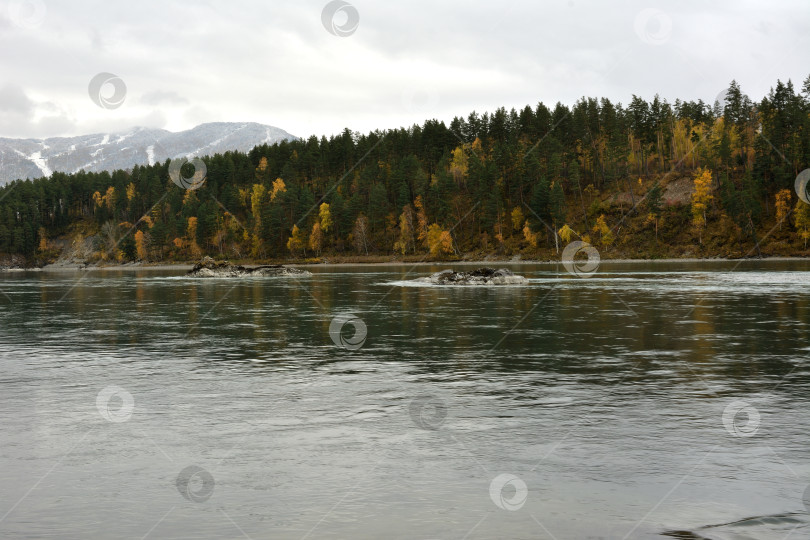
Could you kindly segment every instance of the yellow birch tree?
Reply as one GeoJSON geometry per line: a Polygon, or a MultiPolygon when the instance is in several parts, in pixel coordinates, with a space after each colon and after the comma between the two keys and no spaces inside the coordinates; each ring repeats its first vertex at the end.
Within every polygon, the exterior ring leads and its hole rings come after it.
{"type": "Polygon", "coordinates": [[[795,214],[795,225],[800,237],[804,240],[804,247],[807,248],[807,242],[810,237],[810,205],[809,205],[801,200],[798,200],[794,210],[795,214]]]}
{"type": "Polygon", "coordinates": [[[292,229],[291,234],[287,242],[287,249],[294,255],[298,253],[304,249],[304,238],[303,234],[297,225],[294,225],[292,229]]]}
{"type": "Polygon", "coordinates": [[[702,243],[702,231],[705,227],[707,223],[706,213],[709,203],[714,199],[711,191],[712,175],[709,169],[698,168],[694,181],[694,191],[691,197],[691,207],[692,221],[698,230],[699,238],[699,243],[702,243]]]}
{"type": "Polygon", "coordinates": [[[781,231],[782,223],[787,217],[790,211],[791,195],[791,191],[787,189],[782,189],[776,195],[775,200],[776,218],[781,231]]]}
{"type": "Polygon", "coordinates": [[[140,229],[134,235],[137,256],[139,260],[147,260],[147,253],[145,235],[140,229]]]}
{"type": "Polygon", "coordinates": [[[309,239],[309,246],[312,251],[314,251],[316,255],[319,255],[322,247],[323,241],[323,234],[320,223],[316,221],[313,226],[309,239]]]}

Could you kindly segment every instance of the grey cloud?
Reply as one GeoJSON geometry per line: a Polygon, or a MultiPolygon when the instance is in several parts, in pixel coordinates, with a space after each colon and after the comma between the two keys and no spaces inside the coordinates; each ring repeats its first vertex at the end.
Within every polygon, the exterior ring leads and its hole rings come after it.
{"type": "MultiPolygon", "coordinates": [[[[0,49],[15,52],[2,58],[3,77],[26,89],[27,95],[58,106],[51,116],[66,118],[61,129],[83,130],[93,126],[116,126],[122,131],[147,119],[176,131],[206,121],[252,121],[273,124],[300,135],[338,133],[344,126],[360,131],[420,123],[430,116],[445,120],[471,112],[556,102],[571,104],[584,94],[627,103],[632,95],[711,100],[735,78],[752,98],[759,100],[778,79],[800,82],[810,73],[810,54],[803,29],[810,26],[810,14],[803,0],[764,4],[751,0],[720,0],[710,3],[688,0],[653,3],[671,21],[671,33],[660,46],[644,42],[637,33],[636,16],[652,4],[643,0],[609,3],[598,0],[511,0],[499,4],[462,1],[363,2],[350,0],[361,14],[359,28],[345,39],[326,32],[320,17],[327,0],[244,1],[238,8],[225,3],[204,2],[193,5],[141,0],[135,9],[131,4],[80,0],[67,4],[48,3],[48,16],[36,32],[14,27],[0,31],[0,49]],[[102,111],[87,98],[87,81],[102,70],[122,76],[131,95],[117,111],[102,111]]],[[[33,119],[17,116],[0,124],[0,136],[22,136],[41,127],[20,125],[33,119]]],[[[33,104],[40,118],[45,104],[33,104]]],[[[659,27],[646,29],[655,37],[659,27]]]]}
{"type": "Polygon", "coordinates": [[[13,84],[0,87],[0,133],[11,133],[19,137],[46,137],[51,135],[72,132],[76,129],[75,121],[62,109],[57,104],[50,102],[44,102],[38,103],[29,98],[24,89],[13,84]]]}
{"type": "Polygon", "coordinates": [[[98,51],[106,52],[106,44],[97,28],[91,28],[89,32],[90,43],[92,48],[98,51]]]}
{"type": "Polygon", "coordinates": [[[160,111],[154,110],[139,116],[129,117],[125,126],[119,120],[112,118],[91,121],[82,123],[78,126],[81,133],[113,133],[127,131],[133,127],[162,128],[166,127],[166,117],[164,113],[160,111]]]}
{"type": "Polygon", "coordinates": [[[7,112],[13,112],[26,117],[30,115],[33,111],[33,102],[30,100],[21,87],[15,84],[9,84],[0,88],[0,111],[7,112]]]}
{"type": "Polygon", "coordinates": [[[155,90],[156,91],[147,92],[142,96],[140,101],[145,104],[155,106],[163,104],[172,105],[185,105],[190,102],[175,92],[171,91],[155,90]]]}

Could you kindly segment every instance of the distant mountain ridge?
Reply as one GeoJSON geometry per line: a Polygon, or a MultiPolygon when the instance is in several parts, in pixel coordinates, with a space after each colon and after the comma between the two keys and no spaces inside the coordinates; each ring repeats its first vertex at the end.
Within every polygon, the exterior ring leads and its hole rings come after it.
{"type": "Polygon", "coordinates": [[[82,170],[96,172],[109,171],[162,162],[169,158],[211,155],[231,150],[248,151],[258,145],[298,138],[277,127],[251,122],[239,123],[218,122],[201,124],[191,129],[179,132],[148,128],[136,128],[120,133],[103,133],[71,137],[57,137],[45,139],[22,139],[0,138],[0,185],[16,179],[37,178],[50,175],[53,171],[72,173],[82,170]]]}

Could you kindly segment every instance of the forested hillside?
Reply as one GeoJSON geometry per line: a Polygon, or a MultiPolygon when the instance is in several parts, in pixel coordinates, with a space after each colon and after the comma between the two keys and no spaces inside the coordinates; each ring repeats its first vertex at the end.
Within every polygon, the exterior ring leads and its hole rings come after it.
{"type": "Polygon", "coordinates": [[[752,102],[733,81],[723,103],[648,101],[635,96],[628,105],[584,97],[571,108],[561,104],[457,117],[448,125],[432,119],[419,126],[362,135],[345,130],[341,135],[258,146],[248,153],[227,153],[204,158],[208,176],[200,189],[184,190],[169,179],[169,162],[113,172],[60,174],[32,181],[16,181],[0,189],[0,253],[25,255],[29,260],[51,260],[74,248],[86,246],[91,260],[126,261],[193,260],[204,254],[235,259],[272,259],[372,255],[448,258],[493,255],[553,258],[568,240],[582,238],[598,247],[603,257],[803,255],[810,235],[810,206],[798,200],[793,188],[796,175],[810,165],[810,76],[798,91],[791,82],[777,84],[760,102],[752,102]]]}

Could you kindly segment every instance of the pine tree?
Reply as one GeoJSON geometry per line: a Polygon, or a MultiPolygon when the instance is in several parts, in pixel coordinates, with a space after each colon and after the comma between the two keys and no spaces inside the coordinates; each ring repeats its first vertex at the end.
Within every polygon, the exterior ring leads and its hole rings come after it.
{"type": "Polygon", "coordinates": [[[529,215],[529,219],[532,223],[535,229],[539,229],[544,226],[548,226],[551,217],[549,207],[550,191],[550,187],[548,182],[545,178],[541,178],[538,184],[533,189],[529,207],[533,212],[529,215]]]}
{"type": "Polygon", "coordinates": [[[418,241],[421,242],[424,247],[427,247],[428,219],[423,204],[421,195],[415,199],[414,204],[416,211],[416,233],[418,241]]]}
{"type": "Polygon", "coordinates": [[[558,181],[552,182],[549,205],[553,224],[555,244],[556,251],[559,252],[557,229],[565,220],[566,211],[565,210],[565,196],[560,182],[558,181]]]}
{"type": "Polygon", "coordinates": [[[655,231],[656,243],[658,240],[658,222],[660,218],[662,205],[662,197],[663,191],[659,183],[655,182],[648,192],[645,201],[649,216],[651,216],[655,226],[655,231]]]}

